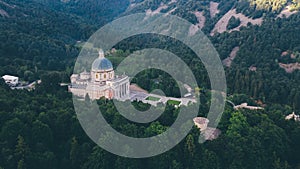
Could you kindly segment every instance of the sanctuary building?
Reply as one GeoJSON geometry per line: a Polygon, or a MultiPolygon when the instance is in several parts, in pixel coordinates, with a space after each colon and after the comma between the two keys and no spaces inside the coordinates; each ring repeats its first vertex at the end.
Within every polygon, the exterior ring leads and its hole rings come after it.
{"type": "Polygon", "coordinates": [[[71,83],[67,89],[75,95],[80,97],[84,97],[87,95],[93,100],[103,97],[110,99],[125,100],[129,99],[130,92],[129,89],[130,86],[129,77],[125,75],[115,75],[112,63],[104,56],[104,53],[101,49],[99,52],[99,57],[92,63],[91,72],[84,71],[79,74],[72,74],[70,80],[71,78],[71,83]]]}

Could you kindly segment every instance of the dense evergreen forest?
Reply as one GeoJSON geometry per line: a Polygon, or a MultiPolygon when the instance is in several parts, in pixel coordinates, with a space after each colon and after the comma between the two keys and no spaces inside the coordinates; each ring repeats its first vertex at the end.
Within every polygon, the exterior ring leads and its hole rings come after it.
{"type": "MultiPolygon", "coordinates": [[[[72,96],[65,87],[61,87],[59,83],[68,82],[77,56],[81,48],[77,43],[85,41],[101,26],[119,16],[158,8],[162,2],[166,4],[167,0],[159,1],[155,0],[139,1],[116,0],[104,1],[86,0],[82,1],[12,0],[0,0],[0,75],[9,74],[18,76],[23,80],[32,82],[41,78],[42,83],[37,85],[35,90],[11,90],[0,78],[0,169],[62,169],[66,168],[77,169],[137,169],[141,168],[178,169],[300,169],[300,123],[292,120],[288,121],[283,118],[294,111],[300,114],[300,70],[288,73],[277,64],[300,62],[300,14],[297,13],[287,18],[275,18],[286,4],[290,3],[296,11],[299,7],[298,1],[292,0],[273,1],[269,0],[253,1],[217,0],[220,12],[213,18],[209,17],[209,1],[195,1],[177,0],[170,8],[176,6],[175,14],[196,24],[197,18],[189,11],[200,10],[208,18],[202,30],[208,35],[218,52],[222,60],[228,57],[234,47],[240,47],[236,57],[231,66],[225,68],[228,88],[228,99],[237,104],[246,102],[252,105],[264,106],[265,110],[234,110],[230,104],[226,105],[219,128],[223,132],[218,139],[198,144],[199,130],[195,126],[186,138],[171,150],[158,156],[144,159],[132,159],[116,156],[100,148],[85,134],[78,121],[73,107],[72,96]],[[209,34],[219,19],[232,8],[252,18],[264,17],[264,21],[261,26],[250,24],[239,31],[216,33],[213,37],[209,34]],[[281,55],[286,51],[291,52],[285,58],[281,55]],[[138,4],[133,8],[127,8],[133,3],[138,4]],[[251,71],[249,67],[256,67],[255,71],[251,71]],[[289,57],[292,53],[295,57],[289,57]]],[[[179,42],[160,36],[148,34],[127,39],[116,45],[118,52],[106,56],[116,65],[125,57],[136,50],[153,47],[169,50],[183,59],[192,69],[201,88],[201,104],[198,116],[206,116],[210,105],[210,85],[206,71],[200,60],[196,58],[193,52],[179,42]]],[[[133,137],[147,137],[162,133],[175,121],[179,110],[168,104],[165,111],[160,118],[151,123],[143,125],[131,122],[118,113],[112,101],[101,99],[97,101],[107,121],[120,132],[133,137]]],[[[148,90],[161,89],[168,95],[178,97],[179,93],[175,82],[166,73],[156,70],[145,70],[132,80],[140,86],[148,90]]],[[[230,18],[229,30],[239,26],[239,18],[230,18]]],[[[149,105],[133,101],[134,106],[142,110],[149,109],[149,105]]]]}
{"type": "MultiPolygon", "coordinates": [[[[95,145],[84,133],[77,119],[73,107],[71,94],[58,85],[59,78],[55,79],[57,83],[48,84],[46,79],[52,79],[60,74],[46,74],[45,81],[32,92],[26,91],[10,90],[8,86],[1,80],[1,109],[0,113],[1,127],[0,139],[1,151],[0,162],[2,168],[88,168],[150,168],[179,168],[243,168],[247,169],[258,168],[296,168],[299,164],[299,152],[300,126],[298,122],[284,120],[283,114],[293,109],[289,107],[276,104],[268,105],[265,111],[254,111],[246,110],[234,111],[230,105],[226,106],[221,123],[219,127],[223,132],[217,140],[207,142],[203,144],[198,144],[199,131],[195,127],[181,143],[171,150],[161,155],[146,159],[129,159],[117,156],[103,150],[95,145]]],[[[179,111],[169,104],[162,116],[156,121],[146,125],[136,124],[128,121],[116,111],[111,101],[102,100],[97,101],[108,122],[116,129],[124,134],[134,137],[144,137],[158,134],[164,131],[172,124],[179,111]]],[[[256,103],[246,95],[234,95],[231,99],[237,103],[247,102],[256,103]]],[[[199,115],[203,116],[207,110],[208,102],[202,106],[199,115]]],[[[132,103],[136,106],[144,109],[148,107],[141,103],[132,103]]],[[[206,93],[203,98],[208,98],[206,93]]]]}

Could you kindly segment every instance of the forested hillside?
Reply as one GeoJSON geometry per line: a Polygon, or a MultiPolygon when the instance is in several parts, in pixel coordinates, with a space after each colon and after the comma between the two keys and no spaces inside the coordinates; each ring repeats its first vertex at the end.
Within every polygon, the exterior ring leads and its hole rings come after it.
{"type": "Polygon", "coordinates": [[[5,0],[0,2],[0,8],[3,14],[0,18],[0,36],[1,44],[0,51],[1,65],[0,74],[9,74],[16,75],[30,81],[38,79],[43,70],[64,71],[74,63],[74,59],[78,53],[78,49],[74,47],[76,41],[88,38],[92,34],[95,29],[95,26],[84,23],[82,19],[76,16],[69,15],[52,9],[33,1],[23,1],[5,0]]]}
{"type": "Polygon", "coordinates": [[[117,1],[71,1],[67,3],[59,1],[39,1],[27,0],[23,1],[11,0],[0,0],[0,35],[1,45],[0,49],[1,65],[0,74],[10,74],[20,76],[29,81],[36,80],[41,73],[45,70],[60,71],[65,71],[67,68],[67,73],[70,74],[76,57],[80,51],[75,46],[77,41],[82,41],[87,40],[90,35],[100,26],[116,17],[118,14],[126,9],[128,3],[124,1],[119,2],[117,1]]]}
{"type": "Polygon", "coordinates": [[[75,0],[33,0],[39,3],[60,11],[66,13],[79,16],[85,19],[89,23],[102,26],[104,24],[110,21],[118,16],[125,11],[130,4],[130,0],[103,0],[99,1],[91,0],[79,0],[81,1],[75,0]]]}
{"type": "MultiPolygon", "coordinates": [[[[210,1],[179,1],[145,1],[137,5],[132,9],[127,11],[131,13],[139,12],[145,10],[165,12],[172,11],[171,14],[180,16],[195,24],[199,21],[194,11],[202,11],[204,25],[202,29],[209,37],[219,53],[223,61],[227,58],[235,47],[239,48],[230,66],[226,68],[228,89],[231,94],[236,93],[242,93],[253,97],[266,103],[270,103],[289,104],[296,112],[300,110],[299,100],[300,100],[299,86],[300,80],[300,73],[296,68],[290,70],[282,68],[281,64],[293,64],[299,62],[300,40],[300,16],[298,11],[287,17],[279,17],[279,14],[283,8],[274,12],[265,8],[261,8],[251,7],[251,3],[245,0],[240,2],[232,1],[218,1],[218,13],[213,18],[210,11],[212,7],[210,1]],[[229,21],[227,26],[227,30],[219,32],[217,28],[219,21],[224,21],[224,17],[235,8],[237,13],[244,13],[245,17],[238,15],[234,15],[231,17],[227,17],[229,21]],[[241,20],[245,19],[246,16],[250,17],[257,17],[258,13],[263,18],[262,22],[257,25],[246,22],[245,26],[240,26],[239,29],[233,29],[241,24],[241,20]],[[217,32],[212,31],[217,30],[217,32]]],[[[162,39],[136,37],[136,40],[131,39],[120,44],[119,48],[126,50],[133,50],[150,47],[155,47],[163,49],[167,48],[178,55],[183,57],[187,62],[191,61],[191,53],[177,51],[173,46],[179,46],[171,43],[162,43],[162,39]],[[147,44],[151,41],[151,45],[147,44]]],[[[263,4],[276,5],[280,1],[271,1],[275,3],[267,1],[250,1],[263,4]]],[[[197,67],[196,74],[203,74],[198,63],[190,65],[193,68],[197,67]]],[[[203,79],[197,82],[208,88],[209,84],[203,84],[206,80],[203,79]]],[[[296,6],[296,1],[290,2],[285,0],[283,7],[293,2],[296,6]]],[[[223,26],[226,23],[222,22],[223,26]]]]}
{"type": "MultiPolygon", "coordinates": [[[[76,117],[73,107],[71,95],[66,89],[59,86],[59,73],[50,73],[42,78],[43,82],[33,92],[12,90],[1,80],[0,109],[0,146],[1,150],[0,161],[0,168],[16,168],[21,169],[26,168],[35,169],[72,168],[97,169],[101,168],[105,169],[142,168],[174,169],[191,168],[195,169],[199,168],[216,169],[238,168],[249,169],[255,168],[262,169],[280,169],[284,168],[291,169],[299,167],[299,156],[300,122],[286,121],[283,115],[293,110],[291,107],[274,104],[267,105],[265,110],[234,110],[230,105],[226,106],[219,129],[223,132],[218,139],[202,144],[198,144],[199,130],[195,127],[183,141],[171,150],[161,155],[145,159],[129,159],[114,155],[96,146],[83,131],[76,117]]],[[[165,131],[174,121],[179,111],[169,104],[160,118],[154,122],[144,125],[130,122],[117,112],[111,101],[101,100],[97,101],[106,120],[118,131],[131,137],[146,137],[155,135],[165,131]]],[[[228,98],[237,104],[245,102],[256,104],[254,100],[245,95],[235,95],[228,98]]],[[[200,109],[199,116],[205,116],[209,105],[209,93],[203,94],[202,99],[203,105],[200,109]]],[[[142,110],[149,107],[141,103],[132,103],[142,110]]]]}
{"type": "MultiPolygon", "coordinates": [[[[19,76],[21,80],[32,81],[41,79],[42,83],[37,85],[35,90],[11,90],[0,78],[0,169],[112,169],[153,169],[300,169],[300,122],[292,120],[285,120],[285,116],[294,112],[300,115],[300,70],[296,66],[300,61],[300,27],[299,0],[244,0],[240,1],[230,0],[203,1],[189,0],[131,0],[106,0],[102,1],[90,0],[49,1],[45,0],[0,0],[0,76],[7,74],[19,76]],[[77,119],[72,102],[72,96],[65,87],[59,86],[60,82],[68,82],[77,56],[81,48],[78,44],[85,41],[101,26],[118,17],[138,12],[162,12],[176,15],[184,18],[195,24],[196,30],[202,30],[210,39],[220,55],[226,74],[229,100],[236,104],[247,103],[254,106],[262,106],[265,110],[234,109],[231,104],[226,104],[225,111],[218,127],[222,132],[218,139],[199,144],[198,140],[200,133],[196,126],[176,147],[165,153],[155,157],[143,159],[132,159],[116,156],[98,147],[83,131],[77,119]]],[[[179,56],[189,65],[195,76],[199,86],[201,104],[198,116],[207,116],[210,104],[210,83],[203,65],[193,52],[181,43],[170,38],[151,34],[130,37],[116,45],[117,52],[107,55],[116,67],[128,54],[140,49],[151,48],[160,48],[170,51],[179,56]]],[[[106,120],[118,131],[131,137],[147,137],[159,134],[168,129],[176,118],[180,109],[168,104],[162,116],[152,123],[146,124],[133,123],[118,113],[112,101],[102,99],[96,100],[106,120]]],[[[161,71],[149,69],[140,73],[132,80],[146,90],[161,89],[168,95],[179,97],[178,87],[169,75],[161,71]]],[[[142,110],[148,109],[149,105],[138,102],[131,103],[142,110]]]]}

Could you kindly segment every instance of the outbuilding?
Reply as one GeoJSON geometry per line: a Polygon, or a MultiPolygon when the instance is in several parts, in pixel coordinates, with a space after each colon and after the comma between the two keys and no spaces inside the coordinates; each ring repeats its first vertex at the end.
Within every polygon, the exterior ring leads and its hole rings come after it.
{"type": "Polygon", "coordinates": [[[19,82],[19,77],[9,75],[5,75],[1,77],[4,79],[5,83],[11,86],[16,86],[19,82]]]}

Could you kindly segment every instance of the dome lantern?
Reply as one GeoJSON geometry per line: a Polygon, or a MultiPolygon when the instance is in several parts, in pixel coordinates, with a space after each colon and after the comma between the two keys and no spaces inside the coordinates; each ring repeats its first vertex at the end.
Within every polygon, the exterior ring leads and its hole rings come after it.
{"type": "Polygon", "coordinates": [[[99,49],[98,55],[99,53],[99,58],[104,58],[104,51],[101,49],[99,49]]]}

